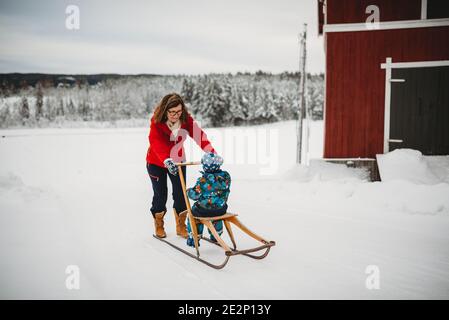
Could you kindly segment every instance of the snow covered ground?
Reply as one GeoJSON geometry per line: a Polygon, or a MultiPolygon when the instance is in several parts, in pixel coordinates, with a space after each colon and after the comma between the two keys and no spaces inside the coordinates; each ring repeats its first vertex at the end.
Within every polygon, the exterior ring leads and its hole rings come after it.
{"type": "MultiPolygon", "coordinates": [[[[66,129],[2,130],[0,141],[0,298],[51,298],[74,299],[87,298],[188,299],[347,299],[449,299],[449,168],[447,157],[427,159],[403,150],[384,156],[383,169],[388,178],[383,182],[368,183],[365,172],[340,165],[311,161],[309,167],[295,166],[296,127],[294,121],[247,128],[206,129],[214,145],[225,158],[224,169],[228,170],[233,178],[229,203],[230,211],[238,213],[243,223],[277,244],[266,259],[259,261],[240,256],[233,257],[225,268],[219,271],[211,269],[152,238],[153,222],[149,212],[152,193],[145,166],[148,128],[118,129],[66,129]],[[414,158],[408,168],[426,163],[434,178],[414,181],[406,170],[401,173],[392,169],[399,158],[403,159],[414,158]],[[67,266],[76,265],[80,273],[80,288],[71,290],[66,288],[67,266]]],[[[312,123],[311,158],[319,158],[322,147],[321,122],[312,123]]],[[[218,262],[223,257],[217,247],[201,242],[202,257],[218,262]]],[[[166,217],[167,238],[183,246],[183,241],[174,235],[174,219],[170,211],[166,217]]],[[[238,243],[242,249],[256,244],[237,232],[238,243]]],[[[193,184],[199,168],[188,167],[188,185],[193,184]]],[[[197,160],[201,154],[195,147],[188,147],[189,159],[197,160]]],[[[166,207],[171,208],[172,202],[170,198],[166,207]]]]}

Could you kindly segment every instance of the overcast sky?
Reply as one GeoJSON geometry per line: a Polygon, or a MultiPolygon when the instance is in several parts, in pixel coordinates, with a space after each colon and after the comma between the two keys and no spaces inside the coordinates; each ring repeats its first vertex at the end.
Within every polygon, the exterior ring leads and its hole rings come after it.
{"type": "Polygon", "coordinates": [[[85,73],[112,73],[131,74],[144,73],[167,74],[199,74],[212,72],[265,71],[276,73],[286,71],[297,71],[299,67],[299,48],[298,35],[304,23],[308,23],[308,57],[307,68],[310,73],[324,72],[324,57],[323,38],[317,36],[317,9],[315,0],[133,0],[122,1],[84,0],[79,1],[51,0],[30,1],[24,0],[0,0],[0,72],[85,73]],[[77,5],[80,11],[80,27],[77,31],[66,28],[66,6],[77,5]]]}

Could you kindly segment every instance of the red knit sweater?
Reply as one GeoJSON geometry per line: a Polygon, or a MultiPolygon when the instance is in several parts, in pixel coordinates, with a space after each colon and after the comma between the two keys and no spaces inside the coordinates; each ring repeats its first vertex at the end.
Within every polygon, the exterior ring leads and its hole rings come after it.
{"type": "Polygon", "coordinates": [[[188,115],[186,123],[182,123],[176,138],[173,136],[172,132],[166,123],[156,123],[152,117],[150,122],[149,143],[146,159],[147,163],[156,165],[161,167],[165,167],[163,161],[168,158],[172,158],[175,163],[178,162],[185,161],[185,153],[183,144],[188,135],[194,139],[198,146],[200,146],[203,151],[216,153],[206,135],[189,114],[188,115]]]}

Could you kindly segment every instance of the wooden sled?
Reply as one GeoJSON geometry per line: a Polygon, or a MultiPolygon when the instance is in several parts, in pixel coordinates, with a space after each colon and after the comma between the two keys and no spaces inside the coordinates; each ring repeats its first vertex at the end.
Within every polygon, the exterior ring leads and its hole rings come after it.
{"type": "Polygon", "coordinates": [[[220,269],[224,267],[232,256],[239,255],[243,255],[255,259],[262,259],[266,257],[270,251],[271,247],[275,245],[275,241],[268,241],[254,233],[241,223],[237,218],[237,214],[230,213],[228,212],[222,216],[212,217],[194,217],[192,213],[189,199],[187,195],[185,182],[181,167],[191,165],[200,165],[200,162],[188,162],[186,163],[176,163],[178,170],[181,183],[188,213],[189,221],[192,232],[194,236],[194,242],[196,251],[196,255],[174,244],[163,238],[160,238],[155,235],[152,235],[157,239],[168,244],[174,248],[195,259],[215,269],[220,269]],[[199,238],[221,247],[224,251],[225,255],[225,260],[220,264],[214,264],[201,258],[200,255],[198,242],[199,238]],[[262,244],[260,246],[248,249],[238,250],[231,227],[232,223],[242,231],[262,244]],[[232,247],[228,246],[224,240],[220,237],[213,224],[215,220],[222,220],[226,230],[232,243],[232,247]],[[203,237],[198,238],[198,233],[196,223],[201,223],[209,229],[217,241],[217,243],[203,237]],[[257,255],[252,254],[264,250],[262,253],[257,255]]]}

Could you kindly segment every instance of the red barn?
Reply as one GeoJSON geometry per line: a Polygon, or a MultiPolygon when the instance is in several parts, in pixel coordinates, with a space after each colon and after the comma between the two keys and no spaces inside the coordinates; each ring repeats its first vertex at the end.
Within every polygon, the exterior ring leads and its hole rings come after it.
{"type": "Polygon", "coordinates": [[[418,150],[427,155],[449,155],[449,0],[318,0],[319,30],[324,36],[324,42],[326,61],[324,123],[324,158],[332,159],[345,158],[375,158],[376,154],[382,154],[397,148],[410,148],[418,150]]]}

